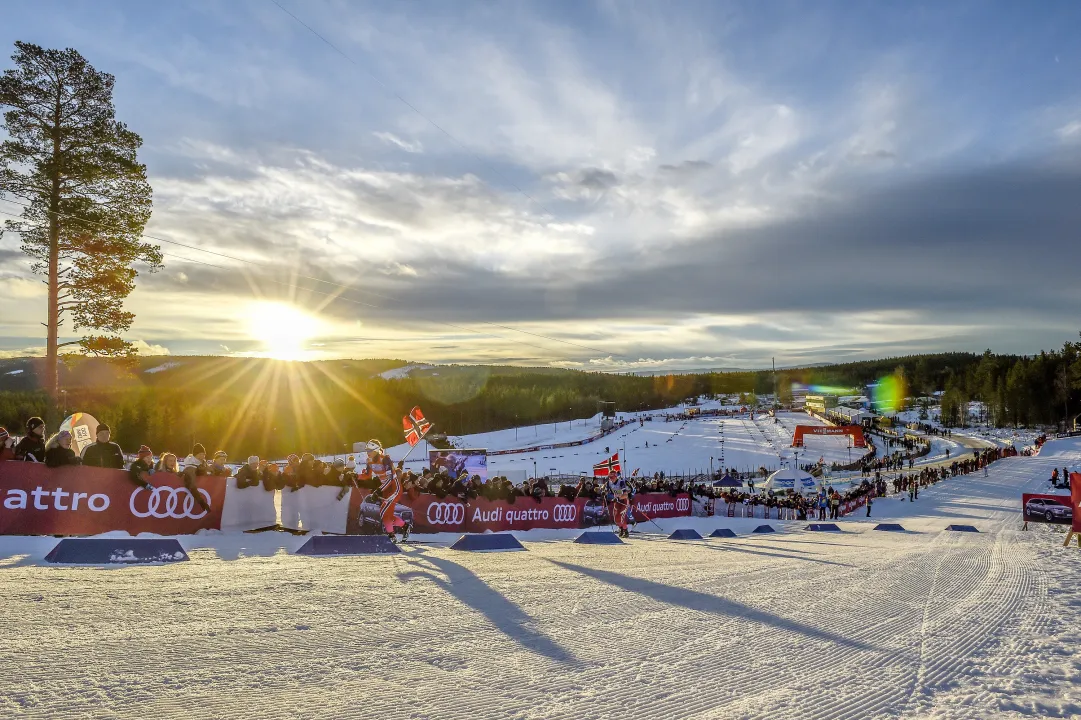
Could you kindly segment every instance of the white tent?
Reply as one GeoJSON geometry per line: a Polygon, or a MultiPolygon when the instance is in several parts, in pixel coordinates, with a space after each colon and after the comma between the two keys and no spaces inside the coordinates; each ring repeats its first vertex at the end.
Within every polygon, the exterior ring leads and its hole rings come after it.
{"type": "Polygon", "coordinates": [[[776,494],[786,491],[792,491],[802,494],[818,493],[820,486],[818,481],[808,473],[799,469],[784,468],[771,474],[761,489],[763,493],[771,490],[776,494]]]}

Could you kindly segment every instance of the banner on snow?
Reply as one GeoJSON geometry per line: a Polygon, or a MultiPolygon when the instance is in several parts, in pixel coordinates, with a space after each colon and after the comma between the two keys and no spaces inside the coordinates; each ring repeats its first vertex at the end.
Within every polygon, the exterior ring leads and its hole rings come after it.
{"type": "Polygon", "coordinates": [[[1070,478],[1071,494],[1072,524],[1071,528],[1073,532],[1081,532],[1081,512],[1077,512],[1081,509],[1081,473],[1075,472],[1070,472],[1070,478]]]}
{"type": "Polygon", "coordinates": [[[175,474],[157,473],[152,476],[154,491],[136,487],[130,482],[125,471],[81,466],[49,468],[42,464],[9,461],[0,463],[0,535],[92,535],[119,530],[134,534],[146,532],[164,535],[192,534],[203,529],[220,529],[225,495],[225,478],[204,476],[198,479],[198,492],[208,502],[209,510],[203,510],[175,474]]]}
{"type": "MultiPolygon", "coordinates": [[[[415,533],[506,531],[540,529],[580,529],[609,524],[611,520],[608,506],[601,500],[547,498],[518,497],[514,503],[476,498],[466,504],[453,497],[438,498],[434,495],[422,494],[413,499],[403,496],[394,510],[396,514],[412,524],[415,533]]],[[[635,496],[636,520],[689,516],[691,508],[690,496],[686,494],[647,493],[635,496]]],[[[353,534],[370,534],[382,531],[378,513],[379,505],[370,496],[353,490],[346,532],[353,534]]]]}
{"type": "Polygon", "coordinates": [[[1070,495],[1034,494],[1025,492],[1022,496],[1022,503],[1023,521],[1028,522],[1063,524],[1071,524],[1073,517],[1073,513],[1070,495]]]}

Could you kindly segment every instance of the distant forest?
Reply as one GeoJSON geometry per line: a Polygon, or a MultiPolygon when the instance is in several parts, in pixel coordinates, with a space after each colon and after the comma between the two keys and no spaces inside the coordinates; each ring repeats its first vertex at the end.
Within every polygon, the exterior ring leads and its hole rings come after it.
{"type": "MultiPolygon", "coordinates": [[[[251,358],[143,357],[126,370],[99,360],[83,360],[63,371],[61,407],[54,408],[36,382],[43,369],[41,359],[0,360],[0,424],[20,434],[28,416],[52,417],[51,432],[62,412],[85,411],[114,427],[114,437],[128,452],[145,443],[157,452],[187,453],[194,442],[226,450],[233,459],[250,455],[281,457],[293,452],[343,453],[355,442],[375,437],[388,444],[401,442],[401,416],[414,405],[420,405],[440,432],[456,435],[538,423],[562,422],[595,414],[601,401],[613,401],[620,412],[664,408],[701,395],[765,395],[773,392],[774,376],[770,370],[651,376],[620,375],[555,369],[484,366],[441,366],[413,371],[407,378],[384,380],[378,373],[404,365],[403,361],[381,360],[296,363],[251,358]]],[[[981,401],[986,407],[986,421],[998,425],[1054,425],[1081,410],[1081,343],[1065,343],[1062,349],[1027,357],[964,353],[929,354],[778,371],[776,377],[782,401],[791,395],[792,383],[859,390],[889,374],[903,375],[914,404],[940,390],[944,423],[956,425],[972,420],[961,416],[969,401],[981,401]]]]}

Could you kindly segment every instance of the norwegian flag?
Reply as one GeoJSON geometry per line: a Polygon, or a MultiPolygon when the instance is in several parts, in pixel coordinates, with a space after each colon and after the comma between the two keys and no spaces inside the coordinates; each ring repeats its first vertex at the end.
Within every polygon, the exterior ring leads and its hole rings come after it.
{"type": "Polygon", "coordinates": [[[619,459],[619,453],[617,452],[611,457],[604,461],[593,466],[593,473],[594,477],[607,477],[611,474],[621,472],[621,467],[619,459]]]}
{"type": "Polygon", "coordinates": [[[403,427],[406,440],[411,447],[417,445],[425,436],[431,428],[431,424],[424,416],[418,405],[410,411],[408,415],[403,417],[403,427]]]}

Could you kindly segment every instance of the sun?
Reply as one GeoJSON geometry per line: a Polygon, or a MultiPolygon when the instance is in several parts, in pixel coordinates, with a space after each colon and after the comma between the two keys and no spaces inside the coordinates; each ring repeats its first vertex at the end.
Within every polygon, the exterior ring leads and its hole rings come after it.
{"type": "Polygon", "coordinates": [[[260,301],[249,304],[248,313],[248,330],[251,338],[261,345],[262,350],[257,353],[259,356],[282,360],[301,360],[312,359],[319,354],[307,347],[309,341],[320,334],[322,324],[318,319],[287,303],[260,301]]]}

